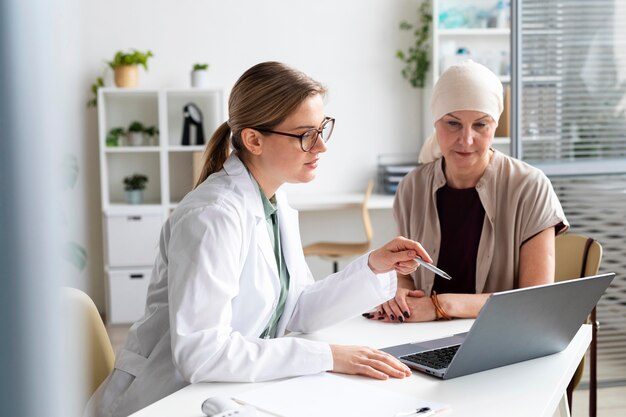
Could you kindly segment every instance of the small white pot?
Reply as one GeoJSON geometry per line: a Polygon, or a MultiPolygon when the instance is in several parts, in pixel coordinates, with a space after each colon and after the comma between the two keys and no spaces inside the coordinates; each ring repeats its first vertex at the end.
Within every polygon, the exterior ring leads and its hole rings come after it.
{"type": "Polygon", "coordinates": [[[208,79],[208,70],[191,70],[191,86],[194,88],[207,88],[209,84],[208,79]]]}
{"type": "Polygon", "coordinates": [[[144,137],[143,132],[129,132],[128,135],[129,145],[132,146],[142,146],[144,137]]]}

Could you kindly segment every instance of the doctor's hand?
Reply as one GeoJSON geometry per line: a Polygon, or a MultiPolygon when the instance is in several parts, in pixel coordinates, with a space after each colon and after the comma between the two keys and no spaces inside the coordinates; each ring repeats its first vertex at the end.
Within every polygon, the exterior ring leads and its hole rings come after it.
{"type": "Polygon", "coordinates": [[[419,265],[414,259],[419,256],[427,262],[432,263],[432,259],[422,246],[418,242],[399,236],[378,249],[371,252],[368,259],[368,265],[373,272],[378,274],[395,270],[402,274],[407,275],[415,271],[419,265]]]}
{"type": "Polygon", "coordinates": [[[333,358],[333,368],[332,372],[347,374],[368,376],[372,378],[385,380],[390,377],[401,378],[407,377],[411,375],[411,370],[405,365],[389,354],[375,349],[359,346],[330,345],[333,358]]]}

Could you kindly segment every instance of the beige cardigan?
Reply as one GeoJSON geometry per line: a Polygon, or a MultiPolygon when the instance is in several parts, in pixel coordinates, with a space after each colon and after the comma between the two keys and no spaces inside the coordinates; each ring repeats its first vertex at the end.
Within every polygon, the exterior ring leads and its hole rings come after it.
{"type": "MultiPolygon", "coordinates": [[[[539,169],[495,151],[492,159],[476,186],[485,214],[477,256],[476,279],[476,293],[486,293],[518,288],[519,260],[521,245],[530,238],[549,227],[555,227],[558,235],[570,228],[559,201],[548,178],[539,169]]],[[[443,159],[439,158],[433,162],[418,166],[403,179],[399,185],[394,202],[394,216],[401,235],[420,242],[436,264],[440,247],[440,227],[436,204],[436,191],[447,183],[442,166],[443,159]]],[[[423,268],[418,268],[412,275],[416,288],[431,293],[435,274],[423,268]]]]}

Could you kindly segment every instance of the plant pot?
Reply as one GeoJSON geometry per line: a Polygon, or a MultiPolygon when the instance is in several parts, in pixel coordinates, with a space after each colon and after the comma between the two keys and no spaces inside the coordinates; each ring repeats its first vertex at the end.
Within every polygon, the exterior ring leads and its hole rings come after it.
{"type": "Polygon", "coordinates": [[[137,87],[138,83],[138,65],[122,65],[114,68],[114,78],[116,86],[122,88],[137,87]]]}
{"type": "Polygon", "coordinates": [[[129,145],[132,146],[142,146],[144,141],[144,136],[143,132],[129,132],[128,135],[129,145]]]}
{"type": "Polygon", "coordinates": [[[127,197],[127,201],[129,204],[136,205],[141,204],[143,201],[143,190],[135,189],[137,190],[127,190],[126,193],[127,197]]]}
{"type": "Polygon", "coordinates": [[[191,73],[191,86],[194,88],[207,88],[208,86],[208,71],[206,70],[192,70],[191,73]]]}

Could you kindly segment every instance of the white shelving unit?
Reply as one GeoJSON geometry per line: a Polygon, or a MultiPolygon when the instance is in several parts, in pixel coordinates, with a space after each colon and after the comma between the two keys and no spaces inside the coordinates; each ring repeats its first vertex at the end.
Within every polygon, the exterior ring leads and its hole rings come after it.
{"type": "MultiPolygon", "coordinates": [[[[486,66],[499,76],[506,88],[510,83],[510,2],[506,0],[502,3],[508,7],[504,10],[497,9],[498,0],[431,0],[433,13],[432,42],[432,86],[436,82],[441,73],[448,67],[455,63],[469,58],[486,66]],[[467,54],[458,54],[460,50],[467,51],[467,54]]],[[[505,119],[501,119],[494,147],[503,152],[510,154],[509,121],[505,115],[505,119]]],[[[425,94],[426,99],[425,108],[429,109],[429,102],[431,94],[425,94]]]]}
{"type": "Polygon", "coordinates": [[[183,107],[188,103],[193,103],[202,111],[205,142],[209,140],[211,134],[224,119],[223,93],[219,90],[197,89],[174,89],[158,90],[103,88],[98,91],[100,179],[103,222],[104,256],[106,283],[107,322],[112,323],[130,323],[140,318],[144,311],[146,294],[152,267],[158,247],[159,234],[163,223],[176,204],[192,189],[204,149],[203,145],[181,146],[183,127],[183,107]],[[109,130],[118,127],[125,129],[134,121],[140,121],[144,126],[157,126],[160,134],[151,140],[145,137],[143,146],[128,146],[124,140],[120,146],[107,146],[106,139],[109,130]],[[146,175],[148,179],[142,204],[132,205],[126,202],[123,178],[136,173],[146,175]]]}

